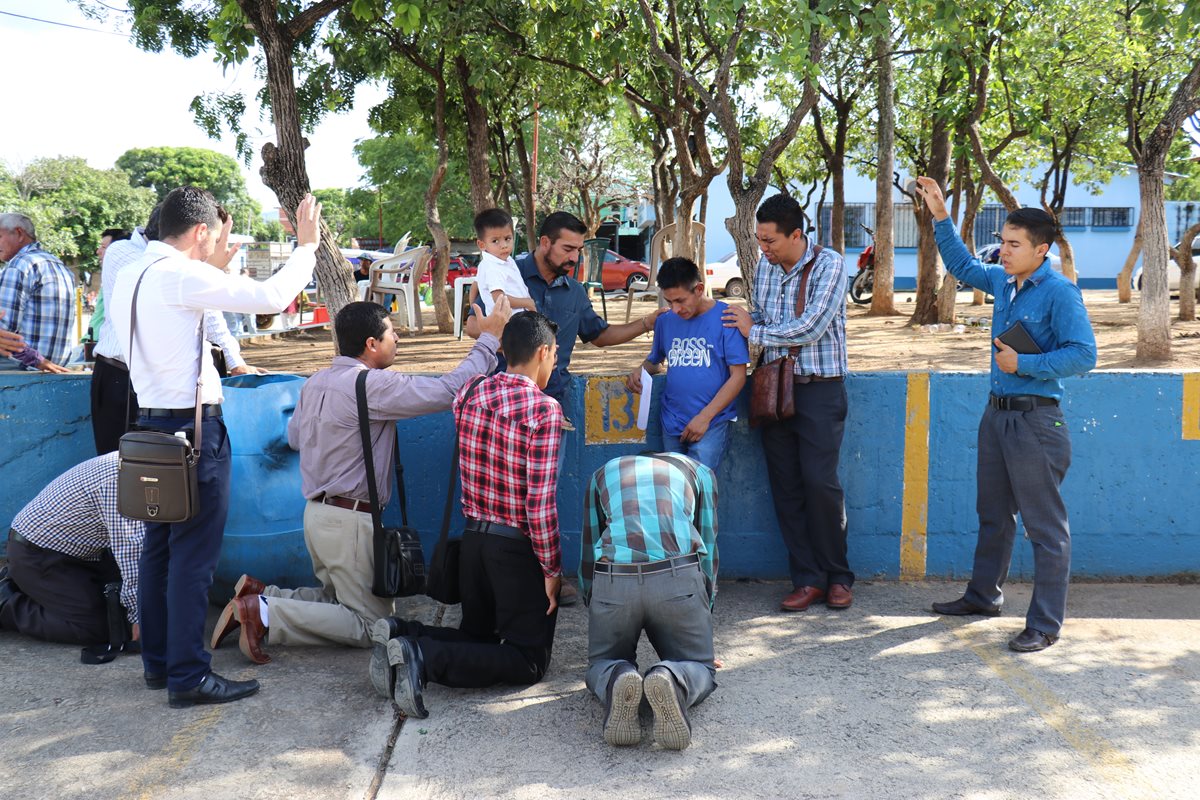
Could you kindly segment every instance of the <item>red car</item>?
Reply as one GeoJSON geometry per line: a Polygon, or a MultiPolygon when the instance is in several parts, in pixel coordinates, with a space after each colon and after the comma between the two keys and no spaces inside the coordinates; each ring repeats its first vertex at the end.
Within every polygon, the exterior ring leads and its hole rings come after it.
{"type": "Polygon", "coordinates": [[[629,259],[612,250],[607,250],[605,256],[602,272],[602,283],[604,291],[611,291],[628,289],[632,287],[641,288],[647,287],[649,283],[649,267],[642,262],[629,259]]]}

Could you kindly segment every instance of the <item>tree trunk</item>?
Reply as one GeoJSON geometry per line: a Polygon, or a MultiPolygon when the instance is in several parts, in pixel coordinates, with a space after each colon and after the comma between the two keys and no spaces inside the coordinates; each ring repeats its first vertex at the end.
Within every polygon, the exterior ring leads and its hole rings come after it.
{"type": "MultiPolygon", "coordinates": [[[[916,302],[910,324],[918,325],[936,322],[938,318],[937,295],[939,280],[939,258],[933,230],[932,216],[925,203],[915,203],[918,234],[918,269],[916,302]]],[[[932,122],[928,176],[944,187],[948,179],[951,151],[950,144],[951,130],[940,114],[932,122]]]]}
{"type": "Polygon", "coordinates": [[[470,182],[470,197],[474,212],[478,213],[495,205],[491,190],[489,150],[489,123],[487,109],[480,100],[479,91],[470,84],[471,67],[461,54],[454,58],[455,69],[460,86],[466,123],[467,157],[470,182]]]}
{"type": "Polygon", "coordinates": [[[875,215],[873,293],[868,316],[889,316],[898,314],[894,304],[894,211],[892,182],[895,165],[895,143],[894,80],[891,50],[890,30],[886,29],[877,36],[875,43],[875,55],[878,67],[877,87],[878,109],[876,194],[875,215]]]}
{"type": "Polygon", "coordinates": [[[1062,269],[1062,274],[1070,280],[1077,283],[1078,279],[1075,263],[1073,247],[1065,234],[1060,231],[1057,235],[1055,241],[1058,246],[1062,269]]]}
{"type": "Polygon", "coordinates": [[[1135,266],[1142,251],[1143,243],[1143,222],[1144,216],[1139,210],[1139,218],[1131,248],[1117,277],[1118,295],[1119,303],[1126,304],[1131,302],[1132,296],[1132,276],[1135,266]]]}
{"type": "MultiPolygon", "coordinates": [[[[438,330],[442,333],[453,333],[453,315],[446,298],[445,286],[447,281],[450,241],[440,218],[438,199],[448,166],[448,150],[445,111],[447,90],[444,78],[437,76],[435,94],[435,135],[437,143],[437,160],[424,196],[426,223],[433,240],[434,254],[432,264],[432,293],[438,330]]],[[[445,59],[439,59],[438,70],[442,71],[445,59]]],[[[410,330],[414,328],[414,321],[409,319],[410,330]]],[[[419,302],[417,308],[420,314],[419,302]]]]}
{"type": "Polygon", "coordinates": [[[1176,256],[1176,261],[1180,268],[1181,273],[1180,284],[1180,304],[1179,321],[1194,321],[1196,317],[1195,307],[1196,303],[1195,275],[1196,265],[1192,254],[1193,242],[1200,233],[1200,223],[1196,223],[1190,227],[1182,234],[1176,256]]]}
{"type": "Polygon", "coordinates": [[[831,171],[833,197],[831,211],[831,223],[830,227],[831,247],[840,254],[845,255],[845,191],[844,158],[838,158],[835,154],[835,166],[831,171]]]}
{"type": "Polygon", "coordinates": [[[1167,279],[1167,266],[1169,251],[1165,209],[1164,172],[1165,149],[1156,155],[1148,141],[1142,162],[1138,166],[1141,212],[1141,229],[1143,252],[1142,288],[1140,295],[1136,360],[1141,363],[1169,360],[1171,354],[1169,294],[1167,279]]]}
{"type": "MultiPolygon", "coordinates": [[[[285,38],[273,13],[269,15],[261,9],[253,9],[263,13],[247,13],[260,40],[267,67],[267,86],[271,102],[271,111],[277,142],[264,144],[262,149],[263,165],[260,172],[264,185],[271,189],[292,219],[301,200],[311,188],[303,154],[309,142],[302,136],[295,84],[291,41],[285,38]]],[[[316,254],[315,275],[327,307],[329,318],[334,320],[339,310],[357,297],[350,266],[340,252],[337,241],[329,227],[322,221],[320,242],[316,254]]]]}

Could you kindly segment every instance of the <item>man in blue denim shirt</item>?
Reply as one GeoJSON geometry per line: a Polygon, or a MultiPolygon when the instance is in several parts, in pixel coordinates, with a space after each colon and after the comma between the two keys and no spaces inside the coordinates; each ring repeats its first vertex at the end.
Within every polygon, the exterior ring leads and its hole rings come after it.
{"type": "Polygon", "coordinates": [[[1000,255],[1002,267],[985,267],[968,251],[949,218],[941,189],[934,180],[921,176],[917,189],[934,216],[936,239],[946,268],[958,279],[995,297],[992,334],[998,337],[1019,322],[1037,345],[1039,353],[1018,353],[996,337],[990,373],[990,396],[978,432],[977,507],[980,523],[972,576],[963,598],[932,606],[940,614],[998,616],[1003,599],[1002,588],[1010,564],[1019,511],[1034,550],[1034,589],[1023,632],[1008,642],[1010,648],[1021,653],[1046,649],[1058,639],[1064,617],[1070,572],[1070,538],[1067,512],[1059,489],[1072,457],[1069,436],[1059,405],[1063,395],[1062,378],[1090,371],[1096,364],[1096,343],[1078,286],[1052,270],[1046,257],[1055,233],[1055,221],[1044,211],[1025,207],[1010,214],[1003,228],[1000,255]]]}

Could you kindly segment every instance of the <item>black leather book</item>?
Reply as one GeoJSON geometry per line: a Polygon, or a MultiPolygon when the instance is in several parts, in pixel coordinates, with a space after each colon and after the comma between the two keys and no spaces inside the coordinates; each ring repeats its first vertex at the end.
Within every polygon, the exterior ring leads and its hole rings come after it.
{"type": "Polygon", "coordinates": [[[1043,352],[1019,320],[997,337],[1002,342],[1019,354],[1039,354],[1043,352]]]}

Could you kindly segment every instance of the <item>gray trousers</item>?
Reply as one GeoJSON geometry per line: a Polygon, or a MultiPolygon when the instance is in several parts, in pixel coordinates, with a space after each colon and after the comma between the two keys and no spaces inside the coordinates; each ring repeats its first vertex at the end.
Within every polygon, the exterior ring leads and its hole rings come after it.
{"type": "Polygon", "coordinates": [[[1009,571],[1016,530],[1016,514],[1020,514],[1034,552],[1034,588],[1025,626],[1056,637],[1064,620],[1070,570],[1070,538],[1067,511],[1059,490],[1071,460],[1070,438],[1060,407],[1043,406],[1027,412],[997,410],[989,406],[982,417],[978,434],[977,507],[980,525],[971,580],[966,590],[966,599],[978,605],[1000,605],[1003,600],[1002,588],[1009,571]]]}
{"type": "Polygon", "coordinates": [[[687,565],[676,570],[646,575],[612,575],[598,573],[594,574],[589,611],[589,649],[586,685],[601,702],[605,703],[610,678],[615,670],[626,665],[636,668],[637,645],[643,629],[662,662],[685,691],[687,707],[697,705],[716,688],[715,676],[712,615],[704,577],[698,565],[687,565]]]}

